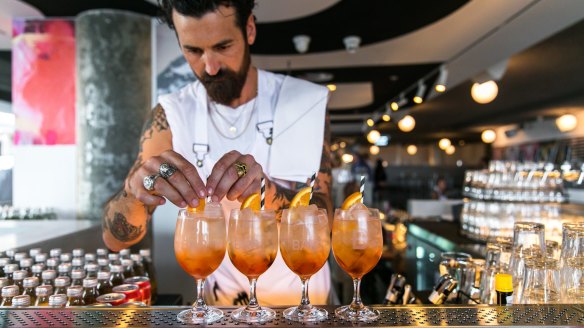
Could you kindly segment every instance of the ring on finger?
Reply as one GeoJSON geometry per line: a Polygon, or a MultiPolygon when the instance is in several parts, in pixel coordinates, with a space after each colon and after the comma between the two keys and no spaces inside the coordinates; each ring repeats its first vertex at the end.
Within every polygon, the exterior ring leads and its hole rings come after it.
{"type": "Polygon", "coordinates": [[[149,191],[153,191],[154,189],[155,183],[157,178],[161,176],[158,174],[154,174],[156,175],[149,175],[143,178],[143,185],[146,190],[149,191]]]}
{"type": "Polygon", "coordinates": [[[164,163],[160,165],[159,169],[159,173],[161,177],[165,179],[165,180],[170,178],[177,170],[177,168],[173,165],[168,163],[164,163]]]}
{"type": "Polygon", "coordinates": [[[247,171],[248,169],[246,164],[242,162],[238,161],[237,160],[234,164],[238,177],[241,178],[247,174],[247,171]]]}

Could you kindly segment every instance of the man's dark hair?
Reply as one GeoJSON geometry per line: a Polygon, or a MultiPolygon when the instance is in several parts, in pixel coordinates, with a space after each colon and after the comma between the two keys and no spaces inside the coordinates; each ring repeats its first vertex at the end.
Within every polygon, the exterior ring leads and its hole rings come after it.
{"type": "Polygon", "coordinates": [[[199,18],[210,12],[217,10],[221,6],[234,7],[236,14],[236,23],[241,30],[244,36],[246,35],[246,25],[248,17],[250,16],[255,5],[254,0],[158,0],[161,11],[160,19],[172,29],[174,29],[174,26],[172,18],[173,10],[175,10],[181,15],[199,18]]]}

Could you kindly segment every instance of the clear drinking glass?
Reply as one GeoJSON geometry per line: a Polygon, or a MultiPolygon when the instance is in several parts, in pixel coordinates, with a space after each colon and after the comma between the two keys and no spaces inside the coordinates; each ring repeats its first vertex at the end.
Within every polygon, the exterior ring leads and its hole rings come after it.
{"type": "Polygon", "coordinates": [[[354,288],[354,295],[350,305],[340,307],[335,310],[336,316],[344,320],[366,322],[375,320],[380,317],[379,311],[370,309],[361,302],[360,289],[361,278],[375,267],[382,255],[383,242],[380,217],[378,209],[370,209],[358,203],[349,210],[336,209],[333,223],[332,244],[333,254],[340,267],[352,277],[354,288]]]}
{"type": "Polygon", "coordinates": [[[521,298],[521,294],[523,290],[525,259],[532,257],[536,258],[538,257],[542,258],[545,257],[545,243],[544,239],[545,229],[543,224],[531,222],[515,222],[514,227],[514,239],[513,250],[510,262],[510,271],[513,277],[513,287],[514,291],[513,298],[513,303],[518,303],[521,298]]]}
{"type": "Polygon", "coordinates": [[[204,289],[205,279],[219,267],[225,255],[226,247],[226,226],[223,212],[219,203],[207,203],[204,211],[199,213],[183,209],[179,210],[174,239],[175,256],[181,267],[189,274],[195,278],[197,285],[197,299],[192,308],[179,313],[177,317],[180,322],[190,324],[205,324],[214,322],[224,317],[223,311],[206,305],[204,297],[204,289]]]}
{"type": "Polygon", "coordinates": [[[449,296],[449,299],[455,298],[459,296],[458,292],[463,289],[466,284],[467,272],[472,266],[472,256],[466,253],[458,252],[443,252],[441,255],[441,259],[439,265],[439,272],[441,276],[445,274],[450,274],[458,283],[456,287],[449,296]]]}
{"type": "Polygon", "coordinates": [[[308,291],[308,284],[310,277],[319,271],[327,261],[330,251],[330,228],[326,210],[318,208],[314,205],[306,207],[304,206],[283,211],[280,229],[280,249],[283,259],[288,267],[300,278],[302,285],[302,298],[299,306],[289,308],[283,311],[284,317],[290,320],[305,322],[324,320],[328,315],[327,310],[311,306],[308,291]]]}
{"type": "Polygon", "coordinates": [[[256,286],[257,280],[272,264],[276,257],[278,249],[278,229],[274,210],[255,211],[248,208],[241,210],[233,210],[229,221],[228,234],[228,254],[234,266],[250,280],[250,300],[248,305],[232,312],[231,317],[234,321],[249,323],[262,323],[274,319],[276,315],[275,311],[269,308],[260,306],[256,297],[256,286]]]}
{"type": "Polygon", "coordinates": [[[565,223],[563,226],[563,241],[560,259],[560,275],[562,290],[562,300],[566,303],[584,303],[584,223],[579,222],[577,223],[565,223]]]}
{"type": "Polygon", "coordinates": [[[521,304],[545,304],[558,303],[560,300],[560,277],[558,265],[558,261],[551,258],[540,258],[530,258],[525,260],[525,273],[523,287],[519,302],[521,304]]]}

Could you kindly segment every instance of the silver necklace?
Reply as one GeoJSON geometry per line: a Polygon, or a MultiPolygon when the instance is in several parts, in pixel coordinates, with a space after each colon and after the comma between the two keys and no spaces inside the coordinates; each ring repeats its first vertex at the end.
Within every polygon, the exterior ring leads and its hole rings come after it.
{"type": "MultiPolygon", "coordinates": [[[[211,122],[217,131],[220,135],[227,139],[234,140],[240,137],[246,131],[253,116],[256,107],[257,101],[257,95],[256,95],[250,115],[248,120],[243,127],[242,131],[238,134],[233,136],[228,136],[223,133],[216,123],[212,115],[210,114],[211,122]]],[[[237,119],[233,122],[229,120],[222,114],[220,112],[212,102],[209,98],[208,103],[215,112],[219,115],[219,117],[229,125],[229,131],[233,134],[237,132],[237,128],[235,126],[237,119]]]]}

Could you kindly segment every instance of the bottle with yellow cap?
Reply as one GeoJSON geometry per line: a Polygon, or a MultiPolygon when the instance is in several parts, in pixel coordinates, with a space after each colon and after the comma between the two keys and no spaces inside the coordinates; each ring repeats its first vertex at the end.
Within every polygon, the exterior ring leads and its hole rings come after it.
{"type": "Polygon", "coordinates": [[[513,288],[512,279],[512,275],[510,274],[499,273],[495,275],[495,288],[497,296],[497,305],[511,305],[512,303],[513,288]]]}

